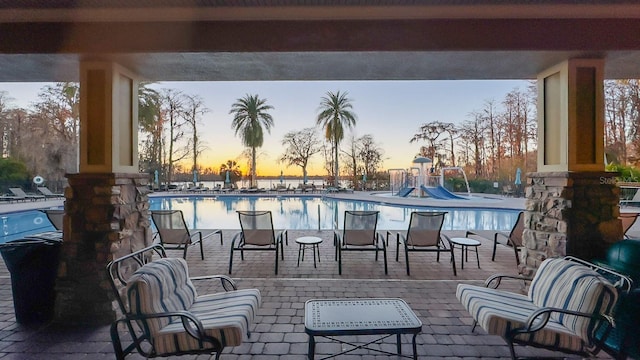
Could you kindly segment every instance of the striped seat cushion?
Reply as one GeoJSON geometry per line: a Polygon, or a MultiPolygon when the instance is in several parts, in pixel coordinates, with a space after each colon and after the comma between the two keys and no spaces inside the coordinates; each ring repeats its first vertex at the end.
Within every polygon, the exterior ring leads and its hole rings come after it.
{"type": "MultiPolygon", "coordinates": [[[[456,296],[478,323],[487,333],[505,338],[512,329],[523,327],[527,319],[538,307],[532,303],[528,296],[519,294],[466,284],[458,284],[456,296]]],[[[533,334],[519,335],[518,340],[554,347],[559,350],[583,351],[585,345],[581,338],[571,333],[558,322],[551,320],[544,329],[533,334]]]]}
{"type": "MultiPolygon", "coordinates": [[[[551,307],[588,313],[601,313],[610,314],[617,299],[617,294],[613,285],[594,271],[583,265],[562,259],[546,259],[541,265],[531,283],[528,295],[517,294],[473,285],[459,284],[457,289],[456,296],[483,329],[489,333],[505,337],[514,329],[524,326],[528,317],[536,310],[543,307],[551,307]]],[[[594,324],[589,318],[554,313],[545,328],[535,333],[516,336],[517,340],[542,346],[552,347],[558,350],[585,351],[591,342],[594,324]]]]}
{"type": "MultiPolygon", "coordinates": [[[[259,290],[255,289],[245,289],[230,292],[199,296],[189,311],[193,314],[202,322],[206,334],[215,338],[221,343],[223,347],[240,345],[244,337],[253,321],[261,302],[259,290]]],[[[181,322],[177,321],[166,326],[158,333],[153,336],[154,346],[159,353],[167,353],[182,352],[192,349],[198,349],[198,343],[194,338],[185,333],[181,322]]],[[[203,348],[212,348],[213,344],[205,343],[203,348]]]]}
{"type": "MultiPolygon", "coordinates": [[[[260,292],[256,289],[247,289],[199,296],[188,276],[187,262],[180,258],[164,258],[145,265],[130,278],[127,288],[131,313],[155,314],[173,311],[188,311],[202,322],[206,334],[215,338],[224,346],[235,346],[241,344],[243,339],[253,321],[261,302],[260,292]]],[[[149,336],[157,354],[166,354],[213,348],[216,344],[209,342],[200,347],[197,341],[186,332],[179,317],[147,320],[140,324],[149,336]]]]}
{"type": "MultiPolygon", "coordinates": [[[[129,280],[127,287],[127,293],[131,313],[150,314],[155,314],[167,312],[181,311],[189,309],[197,296],[196,290],[188,275],[187,262],[179,258],[163,258],[144,265],[133,274],[129,280]]],[[[144,324],[146,332],[153,334],[158,332],[170,322],[169,318],[148,319],[144,324]]]]}
{"type": "MultiPolygon", "coordinates": [[[[560,258],[546,259],[541,265],[531,283],[529,290],[529,297],[534,304],[539,307],[550,307],[566,309],[590,314],[594,313],[611,314],[617,300],[617,292],[614,286],[597,272],[581,264],[560,258]]],[[[552,318],[583,339],[588,340],[593,331],[593,323],[589,318],[557,313],[553,313],[552,318]]]]}

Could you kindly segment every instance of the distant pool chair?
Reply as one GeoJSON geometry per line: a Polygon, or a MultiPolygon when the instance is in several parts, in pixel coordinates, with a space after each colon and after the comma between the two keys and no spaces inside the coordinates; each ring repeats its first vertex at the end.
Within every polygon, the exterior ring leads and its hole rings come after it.
{"type": "Polygon", "coordinates": [[[201,259],[204,260],[203,240],[204,240],[216,234],[220,235],[220,243],[223,244],[222,230],[218,229],[189,229],[184,219],[182,211],[178,210],[151,210],[151,216],[154,224],[157,230],[155,237],[167,250],[183,250],[183,259],[186,259],[188,248],[199,243],[201,259]]]}
{"type": "Polygon", "coordinates": [[[36,188],[41,194],[45,196],[45,198],[59,198],[64,197],[64,194],[62,193],[54,193],[49,189],[45,186],[40,186],[36,188]]]}
{"type": "MultiPolygon", "coordinates": [[[[492,255],[492,261],[495,261],[497,246],[501,239],[502,238],[506,239],[506,245],[513,248],[517,266],[520,262],[519,252],[523,245],[524,219],[524,212],[519,212],[516,222],[513,227],[509,233],[503,232],[494,232],[494,241],[492,255]]],[[[474,231],[468,230],[465,236],[473,235],[482,237],[483,236],[474,231]]]]}
{"type": "Polygon", "coordinates": [[[63,223],[64,216],[65,212],[64,209],[40,209],[41,212],[45,213],[48,219],[54,227],[57,230],[62,231],[64,226],[63,223]]]}
{"type": "Polygon", "coordinates": [[[29,194],[25,193],[23,189],[21,188],[9,188],[9,191],[15,196],[24,199],[33,200],[31,201],[45,199],[45,195],[29,194]]]}

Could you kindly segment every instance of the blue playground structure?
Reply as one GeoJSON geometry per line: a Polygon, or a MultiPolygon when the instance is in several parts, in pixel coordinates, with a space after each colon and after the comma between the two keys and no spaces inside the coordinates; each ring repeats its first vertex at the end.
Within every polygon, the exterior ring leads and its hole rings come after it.
{"type": "Polygon", "coordinates": [[[433,168],[430,165],[425,168],[425,164],[431,164],[431,159],[423,157],[419,157],[413,160],[414,164],[419,165],[406,170],[404,169],[389,169],[391,190],[393,195],[401,197],[415,196],[416,197],[428,197],[441,200],[467,200],[470,196],[470,191],[467,178],[463,169],[459,167],[447,167],[441,168],[439,174],[434,174],[433,168]],[[444,187],[444,173],[451,170],[461,172],[464,178],[466,184],[469,197],[462,196],[455,194],[444,187]]]}
{"type": "Polygon", "coordinates": [[[456,199],[467,200],[468,198],[457,195],[448,190],[439,184],[437,187],[428,187],[421,184],[421,189],[431,197],[436,199],[447,200],[456,199]]]}
{"type": "Polygon", "coordinates": [[[405,197],[406,197],[416,188],[412,187],[405,187],[401,189],[396,193],[396,196],[405,197]]]}

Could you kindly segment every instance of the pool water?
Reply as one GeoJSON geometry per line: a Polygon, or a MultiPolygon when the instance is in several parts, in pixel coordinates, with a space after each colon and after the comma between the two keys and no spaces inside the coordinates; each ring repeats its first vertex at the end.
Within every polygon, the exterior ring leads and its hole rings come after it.
{"type": "Polygon", "coordinates": [[[54,226],[49,221],[46,215],[40,211],[36,210],[30,210],[28,211],[4,214],[0,215],[0,224],[1,228],[0,235],[0,243],[21,238],[27,235],[55,230],[54,226]]]}
{"type": "MultiPolygon", "coordinates": [[[[151,210],[166,209],[182,210],[189,228],[202,228],[239,229],[237,210],[267,210],[272,212],[274,227],[296,230],[312,229],[332,230],[336,221],[339,228],[343,228],[344,210],[375,210],[380,212],[377,226],[379,230],[394,230],[407,229],[412,211],[448,211],[442,230],[490,230],[509,231],[516,222],[519,210],[478,208],[411,207],[394,205],[377,202],[347,200],[324,197],[299,197],[281,196],[261,197],[257,196],[243,197],[222,197],[190,196],[188,197],[153,197],[149,198],[151,210]]],[[[0,236],[0,243],[35,233],[54,230],[44,213],[36,210],[0,215],[2,230],[0,236]]]]}
{"type": "Polygon", "coordinates": [[[448,211],[442,230],[492,230],[509,231],[516,222],[519,210],[459,208],[412,207],[384,204],[379,202],[359,201],[317,197],[284,197],[170,197],[150,199],[151,209],[173,209],[182,211],[189,226],[193,228],[206,228],[239,229],[237,210],[268,210],[272,212],[274,227],[292,229],[320,229],[325,230],[334,229],[335,218],[342,229],[345,209],[363,211],[374,210],[379,211],[378,230],[407,229],[412,211],[448,211]]]}

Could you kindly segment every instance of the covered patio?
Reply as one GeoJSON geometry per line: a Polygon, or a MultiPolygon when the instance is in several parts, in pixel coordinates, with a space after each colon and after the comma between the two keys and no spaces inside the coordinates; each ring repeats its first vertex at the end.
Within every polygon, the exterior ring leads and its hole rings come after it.
{"type": "MultiPolygon", "coordinates": [[[[183,80],[335,80],[538,79],[538,172],[528,175],[524,261],[520,271],[531,274],[545,257],[571,254],[588,258],[602,254],[608,245],[622,237],[618,205],[619,191],[611,174],[604,173],[603,132],[604,101],[601,82],[606,78],[640,78],[640,5],[635,1],[503,1],[499,3],[470,1],[379,1],[367,6],[360,1],[342,0],[326,5],[325,1],[248,1],[234,6],[220,1],[106,2],[97,1],[59,2],[5,0],[0,8],[0,81],[79,81],[81,90],[80,173],[68,175],[62,263],[58,275],[57,318],[73,324],[99,324],[79,332],[81,341],[59,338],[77,334],[52,325],[41,330],[25,330],[13,323],[7,286],[2,287],[3,334],[0,351],[14,354],[5,358],[30,357],[23,352],[52,349],[41,358],[50,358],[56,351],[70,351],[81,358],[88,347],[95,345],[96,353],[111,357],[103,325],[113,320],[112,296],[101,275],[107,260],[149,245],[151,239],[146,188],[148,177],[138,173],[137,138],[137,86],[140,81],[183,80]]],[[[402,267],[392,261],[389,278],[377,276],[377,269],[359,268],[352,275],[335,278],[330,258],[318,270],[304,274],[314,280],[293,277],[291,251],[279,278],[254,278],[255,271],[237,269],[242,285],[262,288],[267,302],[260,315],[257,342],[235,350],[238,357],[299,358],[306,338],[299,330],[303,300],[313,297],[348,296],[356,293],[367,296],[401,296],[413,306],[428,327],[419,340],[425,358],[440,350],[439,356],[500,356],[506,354],[500,340],[467,333],[470,320],[451,296],[458,280],[481,281],[489,273],[513,269],[513,265],[484,262],[481,271],[470,266],[455,279],[437,277],[427,268],[416,271],[410,280],[400,276],[402,267]]],[[[216,254],[207,259],[206,273],[225,271],[227,253],[224,249],[207,249],[216,254]]],[[[205,269],[191,260],[195,274],[205,269]]]]}
{"type": "MultiPolygon", "coordinates": [[[[238,280],[239,288],[259,288],[263,297],[263,304],[258,313],[250,340],[238,347],[229,349],[220,357],[225,360],[238,359],[301,359],[306,357],[308,336],[304,332],[304,302],[314,298],[376,297],[400,297],[406,301],[423,322],[423,331],[417,338],[419,359],[468,358],[509,358],[509,349],[501,338],[488,335],[480,328],[471,332],[472,319],[455,297],[456,285],[461,282],[481,285],[485,278],[494,273],[516,273],[513,250],[499,245],[495,263],[491,261],[491,242],[484,239],[479,249],[481,269],[477,268],[473,253],[463,269],[458,265],[458,277],[453,277],[448,256],[443,255],[439,264],[435,260],[435,254],[411,253],[412,265],[411,277],[406,275],[403,257],[395,262],[395,243],[389,250],[389,274],[385,276],[382,261],[375,262],[372,254],[346,254],[343,260],[343,276],[338,275],[337,262],[333,259],[332,231],[289,231],[290,243],[285,249],[285,261],[280,263],[279,275],[273,275],[273,253],[248,252],[243,262],[236,256],[232,277],[238,280]],[[303,262],[297,267],[297,246],[292,239],[302,235],[320,236],[323,240],[320,250],[321,258],[317,268],[313,268],[313,259],[308,251],[303,262]]],[[[74,325],[61,321],[39,327],[32,327],[16,324],[13,312],[10,281],[4,263],[0,269],[0,352],[4,359],[114,359],[108,325],[98,326],[74,325]]],[[[212,240],[205,243],[205,261],[200,260],[198,251],[190,252],[187,258],[191,275],[226,274],[228,267],[230,241],[222,245],[217,241],[212,240]]],[[[338,352],[341,344],[320,340],[315,351],[320,356],[338,352]]],[[[532,348],[520,348],[518,355],[537,357],[559,355],[548,351],[532,348]]],[[[340,359],[390,358],[363,350],[358,350],[340,359]]],[[[409,353],[411,348],[411,336],[402,336],[404,354],[409,353]]],[[[392,338],[379,345],[393,351],[395,344],[392,338]]],[[[229,240],[236,230],[224,230],[224,237],[229,240]]],[[[505,288],[520,289],[520,283],[509,283],[505,288]]],[[[463,232],[447,232],[452,236],[464,236],[463,232]]],[[[173,251],[168,255],[181,256],[181,251],[173,251]]],[[[203,359],[202,355],[180,357],[203,359]]],[[[127,358],[138,359],[143,357],[134,355],[127,358]]],[[[459,254],[456,250],[456,262],[460,261],[459,254]]]]}
{"type": "MultiPolygon", "coordinates": [[[[232,277],[238,281],[239,288],[259,288],[263,297],[263,304],[256,319],[252,337],[241,346],[227,349],[221,359],[300,359],[306,356],[308,337],[304,332],[304,304],[308,299],[359,297],[399,297],[405,300],[423,322],[423,331],[417,338],[419,359],[465,358],[470,359],[509,358],[509,349],[501,338],[486,334],[480,327],[471,332],[473,319],[454,296],[458,283],[481,284],[489,276],[497,273],[516,274],[518,270],[512,249],[502,245],[497,246],[496,262],[492,262],[492,231],[480,231],[487,238],[477,238],[482,242],[479,248],[480,270],[476,264],[475,254],[471,253],[462,270],[459,249],[455,253],[458,275],[453,277],[448,254],[442,254],[440,262],[436,262],[436,253],[411,253],[411,276],[407,276],[402,252],[395,262],[396,249],[394,233],[389,238],[388,259],[389,273],[385,276],[382,259],[376,262],[373,254],[348,253],[344,255],[343,275],[338,275],[338,264],[334,259],[333,232],[329,230],[289,230],[289,245],[285,247],[285,260],[280,263],[279,274],[275,275],[273,269],[273,252],[248,252],[244,261],[236,254],[232,277]],[[309,249],[298,267],[298,246],[294,240],[301,236],[317,236],[323,240],[320,246],[320,258],[316,269],[309,249]]],[[[10,277],[4,263],[0,261],[0,355],[8,359],[114,359],[108,325],[94,325],[72,324],[60,319],[50,324],[39,326],[29,326],[16,323],[12,298],[10,277]]],[[[216,237],[205,241],[205,261],[201,260],[198,251],[188,252],[187,260],[192,276],[228,273],[230,240],[222,246],[216,237]]],[[[0,204],[0,212],[27,210],[35,208],[61,206],[62,200],[57,199],[38,203],[0,204]]],[[[537,357],[559,356],[560,354],[540,349],[520,347],[516,350],[520,356],[537,357]]],[[[327,355],[340,351],[340,344],[323,341],[316,348],[318,356],[327,355]]],[[[520,208],[524,199],[506,198],[499,202],[492,202],[493,206],[504,208],[520,208]]],[[[363,350],[358,350],[343,358],[348,359],[370,359],[376,354],[363,350]]],[[[363,200],[376,198],[363,192],[333,196],[363,200]]],[[[410,206],[420,203],[419,199],[385,199],[410,206]]],[[[514,291],[522,290],[520,282],[508,282],[501,287],[514,291]]],[[[411,350],[411,336],[402,336],[404,353],[411,350]]],[[[640,223],[629,229],[632,237],[640,237],[640,223]]],[[[465,231],[443,231],[449,237],[464,236],[465,231]]],[[[224,229],[224,238],[231,239],[238,229],[224,229]]],[[[387,339],[381,346],[394,350],[395,345],[393,339],[387,339]]],[[[181,250],[169,251],[169,256],[181,257],[181,250]]],[[[205,293],[212,290],[202,286],[198,291],[205,293]]],[[[599,357],[605,359],[611,358],[602,352],[599,357]]],[[[129,355],[131,359],[143,358],[138,355],[129,355]]],[[[127,333],[121,329],[120,333],[123,337],[127,333]]]]}

